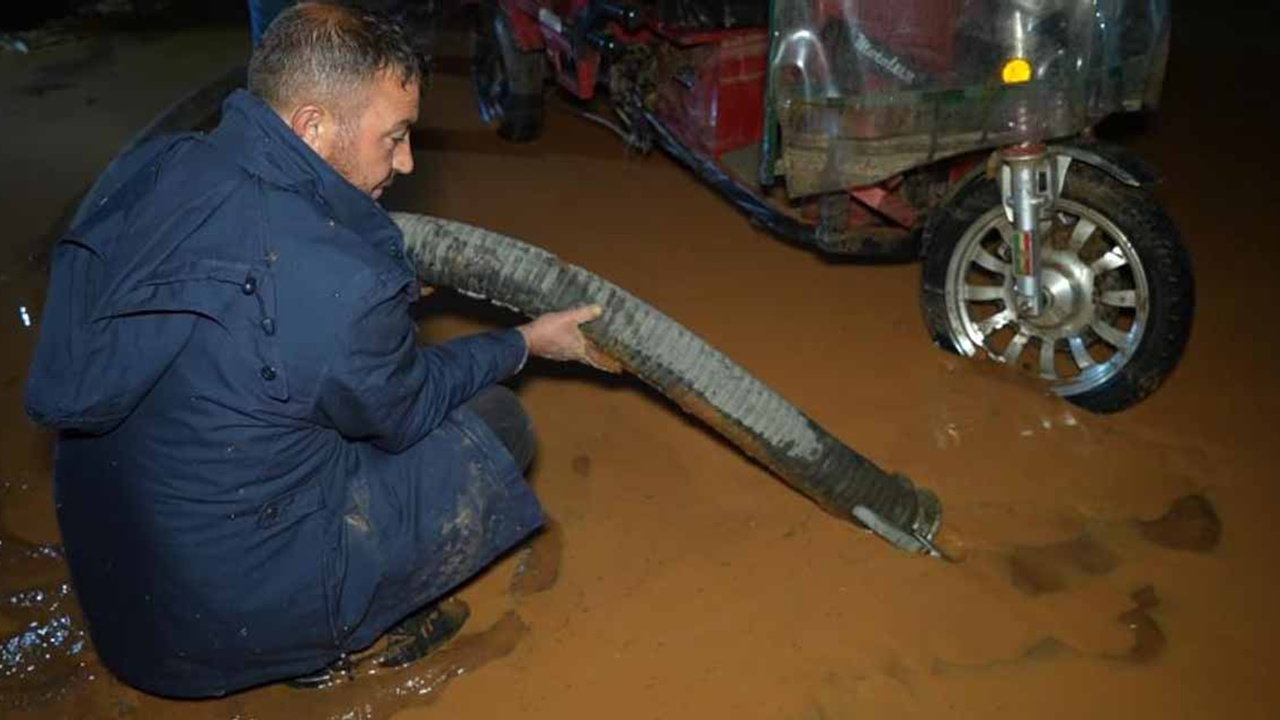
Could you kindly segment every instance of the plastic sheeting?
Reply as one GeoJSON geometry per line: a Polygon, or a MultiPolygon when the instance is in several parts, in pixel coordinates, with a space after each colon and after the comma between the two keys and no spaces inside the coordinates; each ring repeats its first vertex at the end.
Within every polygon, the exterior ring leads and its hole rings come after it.
{"type": "Polygon", "coordinates": [[[801,196],[869,184],[943,157],[979,149],[1073,135],[1111,113],[1155,104],[1163,77],[1170,22],[1168,0],[773,0],[769,103],[780,128],[781,160],[770,169],[784,175],[790,195],[801,196]],[[1011,84],[1003,73],[1007,62],[1024,59],[1030,79],[1011,84]]]}

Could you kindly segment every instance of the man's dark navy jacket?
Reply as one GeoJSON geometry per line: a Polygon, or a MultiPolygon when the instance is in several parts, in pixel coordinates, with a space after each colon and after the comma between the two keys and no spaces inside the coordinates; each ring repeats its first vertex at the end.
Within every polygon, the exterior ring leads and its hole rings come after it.
{"type": "Polygon", "coordinates": [[[222,124],[212,134],[155,140],[113,163],[75,225],[58,245],[25,400],[32,418],[58,429],[54,489],[67,557],[98,653],[108,667],[133,686],[176,697],[213,695],[317,669],[347,652],[364,647],[402,617],[448,591],[538,526],[541,512],[513,460],[487,425],[458,405],[517,371],[525,356],[524,339],[512,329],[420,349],[408,308],[417,293],[398,229],[378,205],[338,175],[257,98],[242,91],[227,100],[222,124]]]}

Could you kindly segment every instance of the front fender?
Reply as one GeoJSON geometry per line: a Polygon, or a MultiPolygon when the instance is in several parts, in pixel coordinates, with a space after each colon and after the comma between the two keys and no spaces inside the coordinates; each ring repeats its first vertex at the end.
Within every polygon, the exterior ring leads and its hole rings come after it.
{"type": "MultiPolygon", "coordinates": [[[[1161,179],[1151,166],[1140,159],[1123,147],[1104,143],[1063,142],[1048,145],[1047,149],[1050,153],[1070,158],[1071,164],[1080,163],[1099,169],[1122,183],[1134,187],[1144,187],[1158,183],[1161,179]]],[[[951,186],[944,198],[930,211],[923,227],[921,248],[922,254],[927,254],[936,228],[954,199],[962,194],[974,183],[993,179],[999,166],[999,151],[995,150],[986,162],[977,164],[951,186]]],[[[1071,172],[1068,165],[1067,176],[1071,172]]]]}
{"type": "Polygon", "coordinates": [[[1135,187],[1147,186],[1160,182],[1160,177],[1152,167],[1121,146],[1095,142],[1093,143],[1075,143],[1051,144],[1047,146],[1049,152],[1069,157],[1074,162],[1079,162],[1098,168],[1122,183],[1135,187]]]}

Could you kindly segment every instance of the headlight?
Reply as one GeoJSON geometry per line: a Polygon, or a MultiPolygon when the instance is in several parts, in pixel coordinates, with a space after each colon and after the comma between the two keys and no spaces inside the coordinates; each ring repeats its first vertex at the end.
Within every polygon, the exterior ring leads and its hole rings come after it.
{"type": "Polygon", "coordinates": [[[1026,83],[1032,79],[1032,67],[1029,61],[1023,58],[1019,58],[1015,57],[1007,60],[1001,67],[1001,79],[1003,83],[1008,85],[1026,83]]]}

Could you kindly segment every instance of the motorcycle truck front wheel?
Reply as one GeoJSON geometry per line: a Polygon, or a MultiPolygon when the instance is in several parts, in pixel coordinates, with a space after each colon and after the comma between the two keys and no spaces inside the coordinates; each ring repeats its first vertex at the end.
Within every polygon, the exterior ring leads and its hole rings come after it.
{"type": "Polygon", "coordinates": [[[1015,231],[1004,210],[997,181],[986,178],[971,181],[941,206],[925,241],[921,300],[928,331],[942,348],[966,356],[984,357],[1015,366],[1042,379],[1055,392],[1080,407],[1104,414],[1133,406],[1154,392],[1177,365],[1189,337],[1194,313],[1194,289],[1190,258],[1172,221],[1146,189],[1125,184],[1100,169],[1078,162],[1072,163],[1060,193],[1040,227],[1040,311],[1034,315],[1020,311],[1015,299],[1011,249],[1015,231]]]}

